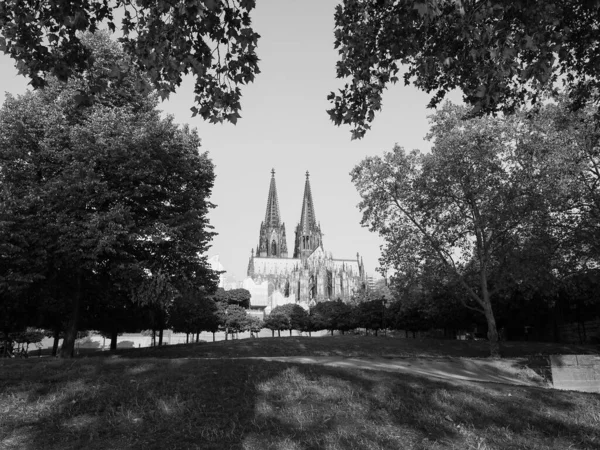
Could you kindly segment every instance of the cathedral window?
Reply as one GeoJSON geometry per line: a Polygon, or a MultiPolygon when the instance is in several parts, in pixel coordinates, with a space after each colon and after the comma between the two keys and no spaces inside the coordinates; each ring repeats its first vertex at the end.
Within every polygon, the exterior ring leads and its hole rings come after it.
{"type": "Polygon", "coordinates": [[[286,281],[284,291],[284,295],[286,298],[290,296],[290,285],[289,281],[286,281]]]}
{"type": "Polygon", "coordinates": [[[271,244],[271,254],[272,256],[276,256],[277,254],[277,246],[275,240],[273,240],[271,244]]]}

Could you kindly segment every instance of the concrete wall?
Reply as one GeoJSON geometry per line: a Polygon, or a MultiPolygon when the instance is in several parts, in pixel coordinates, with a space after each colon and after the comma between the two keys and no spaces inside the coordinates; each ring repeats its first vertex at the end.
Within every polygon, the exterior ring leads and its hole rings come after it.
{"type": "Polygon", "coordinates": [[[553,386],[557,389],[582,391],[589,392],[596,392],[600,393],[600,356],[592,355],[553,355],[550,357],[551,363],[551,369],[553,386]]]}

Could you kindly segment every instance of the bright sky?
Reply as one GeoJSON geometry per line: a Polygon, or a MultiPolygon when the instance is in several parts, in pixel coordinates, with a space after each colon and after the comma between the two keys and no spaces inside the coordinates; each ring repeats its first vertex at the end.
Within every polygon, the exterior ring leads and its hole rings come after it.
{"type": "MultiPolygon", "coordinates": [[[[189,109],[193,104],[193,84],[189,79],[161,107],[166,113],[174,115],[177,123],[187,123],[198,129],[204,151],[208,151],[216,167],[216,180],[211,201],[218,206],[209,215],[217,233],[209,255],[220,255],[220,261],[228,272],[240,281],[245,277],[251,249],[257,247],[260,223],[264,219],[272,167],[275,171],[281,217],[286,227],[288,251],[293,252],[295,226],[300,218],[305,172],[309,171],[316,216],[321,225],[324,249],[338,258],[355,258],[357,251],[363,257],[367,272],[374,276],[380,254],[381,238],[360,226],[361,214],[356,205],[360,200],[348,174],[363,158],[392,150],[395,142],[407,149],[427,149],[431,146],[423,139],[428,129],[427,116],[433,111],[425,109],[430,96],[411,87],[393,86],[384,97],[383,111],[377,116],[370,132],[361,141],[351,141],[349,127],[335,127],[325,111],[331,107],[326,96],[342,84],[335,76],[336,52],[333,47],[334,10],[337,0],[294,1],[290,0],[260,0],[252,15],[254,29],[262,36],[257,45],[261,72],[253,84],[243,87],[242,117],[237,124],[212,125],[198,117],[192,118],[189,109]]],[[[16,94],[25,92],[29,80],[18,76],[12,60],[0,53],[0,90],[16,94]]],[[[456,102],[460,102],[460,95],[456,93],[449,98],[456,102]]]]}

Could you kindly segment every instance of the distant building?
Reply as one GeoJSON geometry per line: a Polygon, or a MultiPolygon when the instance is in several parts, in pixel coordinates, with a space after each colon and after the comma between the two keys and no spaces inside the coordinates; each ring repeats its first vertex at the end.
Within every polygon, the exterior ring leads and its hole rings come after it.
{"type": "Polygon", "coordinates": [[[371,275],[367,275],[366,278],[366,284],[367,288],[369,291],[373,291],[375,287],[375,282],[376,282],[375,278],[371,275]]]}
{"type": "Polygon", "coordinates": [[[347,301],[358,291],[365,288],[366,279],[362,259],[357,253],[356,259],[337,259],[323,249],[322,234],[320,226],[316,220],[308,173],[307,171],[300,220],[295,230],[293,257],[288,257],[288,251],[285,224],[281,221],[274,173],[272,169],[265,219],[260,226],[258,246],[251,251],[246,279],[242,285],[252,293],[251,308],[265,308],[267,313],[276,306],[288,303],[297,303],[307,309],[318,302],[338,298],[347,301]]]}
{"type": "Polygon", "coordinates": [[[224,266],[220,263],[219,259],[219,255],[215,255],[209,258],[208,259],[208,263],[213,271],[221,272],[219,276],[219,278],[218,287],[223,288],[225,287],[225,282],[226,278],[224,266]]]}
{"type": "Polygon", "coordinates": [[[228,273],[220,261],[219,255],[215,255],[207,259],[212,270],[220,272],[218,286],[216,286],[227,290],[242,288],[244,284],[236,279],[235,275],[228,273]]]}

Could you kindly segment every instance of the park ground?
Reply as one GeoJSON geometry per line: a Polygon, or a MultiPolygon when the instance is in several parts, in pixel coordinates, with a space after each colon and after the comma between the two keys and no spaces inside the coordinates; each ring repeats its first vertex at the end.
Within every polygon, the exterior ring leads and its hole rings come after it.
{"type": "Polygon", "coordinates": [[[292,360],[264,360],[257,357],[326,357],[394,360],[404,358],[426,361],[455,360],[488,363],[486,341],[454,341],[352,336],[253,339],[104,352],[67,361],[47,357],[0,361],[0,448],[7,449],[418,449],[600,449],[600,394],[552,390],[544,366],[549,354],[597,353],[599,348],[537,343],[504,343],[504,363],[514,377],[523,379],[526,385],[426,376],[417,373],[297,363],[292,360]]]}

